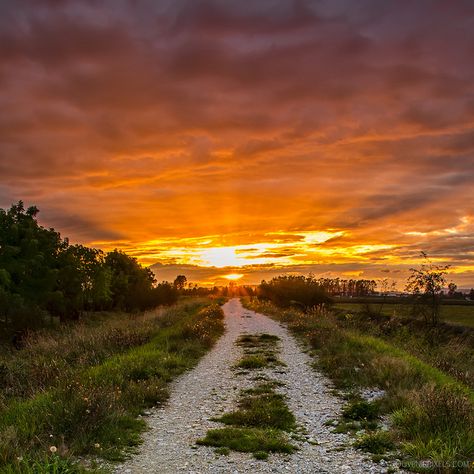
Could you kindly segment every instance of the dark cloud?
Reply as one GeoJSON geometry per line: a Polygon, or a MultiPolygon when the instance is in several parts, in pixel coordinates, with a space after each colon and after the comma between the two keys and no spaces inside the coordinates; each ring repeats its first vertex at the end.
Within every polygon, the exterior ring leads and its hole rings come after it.
{"type": "MultiPolygon", "coordinates": [[[[388,244],[398,259],[414,254],[421,245],[447,259],[468,260],[467,238],[446,235],[445,229],[460,227],[460,219],[473,217],[473,189],[474,54],[474,7],[471,1],[445,2],[353,1],[339,0],[303,1],[264,0],[243,5],[236,2],[195,0],[127,1],[21,1],[1,1],[0,36],[0,179],[2,203],[22,197],[52,210],[47,222],[81,240],[135,242],[168,236],[188,237],[220,234],[223,241],[247,234],[260,236],[281,231],[280,241],[301,242],[300,230],[338,229],[346,233],[319,246],[330,249],[346,246],[388,244]]],[[[277,260],[293,255],[294,248],[255,252],[277,260]]],[[[370,254],[373,259],[385,256],[377,250],[370,254]]]]}

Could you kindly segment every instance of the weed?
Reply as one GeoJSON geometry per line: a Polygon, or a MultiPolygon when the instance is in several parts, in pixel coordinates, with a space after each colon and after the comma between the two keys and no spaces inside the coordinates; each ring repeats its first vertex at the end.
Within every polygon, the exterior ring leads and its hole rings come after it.
{"type": "Polygon", "coordinates": [[[354,420],[376,420],[378,417],[378,407],[375,403],[371,403],[364,400],[359,401],[355,401],[345,406],[343,412],[343,417],[347,419],[354,420]]]}
{"type": "Polygon", "coordinates": [[[393,450],[395,446],[391,436],[388,432],[384,431],[376,431],[374,432],[368,433],[361,436],[354,444],[355,447],[362,450],[367,451],[373,454],[383,454],[388,451],[393,450]]]}
{"type": "Polygon", "coordinates": [[[236,365],[237,368],[246,369],[257,369],[266,367],[268,365],[267,358],[262,355],[251,355],[247,356],[244,356],[236,365]]]}

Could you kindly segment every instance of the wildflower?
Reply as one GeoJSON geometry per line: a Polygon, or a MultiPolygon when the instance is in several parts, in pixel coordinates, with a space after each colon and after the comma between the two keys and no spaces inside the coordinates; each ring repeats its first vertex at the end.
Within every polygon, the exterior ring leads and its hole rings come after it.
{"type": "Polygon", "coordinates": [[[49,437],[52,438],[53,438],[53,434],[50,434],[49,437]]]}
{"type": "Polygon", "coordinates": [[[49,451],[52,453],[56,453],[57,451],[57,447],[53,445],[54,446],[50,446],[49,451]]]}
{"type": "Polygon", "coordinates": [[[95,443],[94,446],[96,448],[100,448],[100,444],[99,443],[95,443]]]}
{"type": "Polygon", "coordinates": [[[23,461],[23,456],[18,456],[17,459],[17,461],[21,461],[19,462],[23,461]]]}
{"type": "Polygon", "coordinates": [[[86,409],[86,413],[88,413],[89,415],[90,411],[89,409],[88,409],[86,409]]]}

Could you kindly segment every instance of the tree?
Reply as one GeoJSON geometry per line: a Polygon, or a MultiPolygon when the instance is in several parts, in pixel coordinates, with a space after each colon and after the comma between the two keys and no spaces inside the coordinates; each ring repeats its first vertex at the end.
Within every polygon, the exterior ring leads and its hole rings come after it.
{"type": "Polygon", "coordinates": [[[185,275],[178,275],[175,279],[173,283],[173,285],[178,291],[182,291],[185,287],[187,282],[187,279],[185,275]]]}
{"type": "Polygon", "coordinates": [[[453,297],[456,296],[457,285],[454,283],[452,282],[448,284],[448,295],[449,297],[453,297]]]}
{"type": "Polygon", "coordinates": [[[289,275],[291,276],[281,276],[274,278],[268,282],[262,281],[258,289],[258,293],[259,297],[269,300],[276,305],[280,307],[298,307],[306,312],[312,308],[332,302],[325,290],[317,280],[311,276],[307,277],[289,275]]]}
{"type": "Polygon", "coordinates": [[[152,306],[151,301],[151,294],[155,280],[153,272],[148,268],[142,267],[135,258],[131,257],[118,249],[108,253],[105,259],[105,265],[111,270],[111,278],[110,287],[113,306],[118,309],[124,309],[128,311],[137,310],[143,310],[152,306]]]}
{"type": "Polygon", "coordinates": [[[423,317],[426,323],[435,326],[439,323],[440,301],[440,296],[442,289],[446,284],[446,275],[450,265],[435,265],[429,259],[426,253],[422,252],[422,256],[425,262],[418,268],[410,268],[411,273],[407,281],[406,291],[412,293],[415,299],[416,306],[423,317]]]}

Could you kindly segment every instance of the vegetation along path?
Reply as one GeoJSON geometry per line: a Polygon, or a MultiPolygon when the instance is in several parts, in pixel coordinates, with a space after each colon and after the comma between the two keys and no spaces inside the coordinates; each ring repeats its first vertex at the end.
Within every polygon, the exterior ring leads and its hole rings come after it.
{"type": "MultiPolygon", "coordinates": [[[[231,299],[223,308],[225,313],[226,333],[193,370],[180,377],[173,387],[170,399],[164,406],[151,413],[148,419],[150,429],[146,434],[138,453],[116,469],[116,473],[205,473],[277,472],[310,473],[385,473],[387,468],[369,461],[359,452],[350,447],[351,441],[345,434],[335,433],[324,423],[340,414],[342,402],[331,393],[330,382],[311,368],[309,355],[305,354],[285,328],[270,318],[243,308],[238,299],[231,299]],[[218,449],[202,444],[210,430],[218,435],[226,430],[241,431],[245,434],[259,432],[254,428],[227,428],[222,422],[210,420],[236,410],[238,400],[246,393],[253,394],[263,392],[266,400],[280,397],[286,410],[296,418],[296,427],[288,433],[271,429],[266,432],[285,440],[289,453],[257,453],[239,452],[222,447],[218,449]],[[265,349],[259,352],[245,346],[245,341],[257,340],[262,333],[270,342],[276,341],[278,352],[265,349]],[[262,355],[271,362],[260,367],[242,364],[243,359],[261,359],[262,355]],[[269,394],[265,388],[272,387],[269,394]]],[[[230,444],[231,448],[253,451],[245,443],[237,443],[237,447],[230,444]]],[[[267,451],[285,451],[271,447],[267,451]]],[[[252,395],[247,398],[256,401],[256,396],[252,395]]],[[[260,406],[263,399],[258,398],[260,406]]]]}

